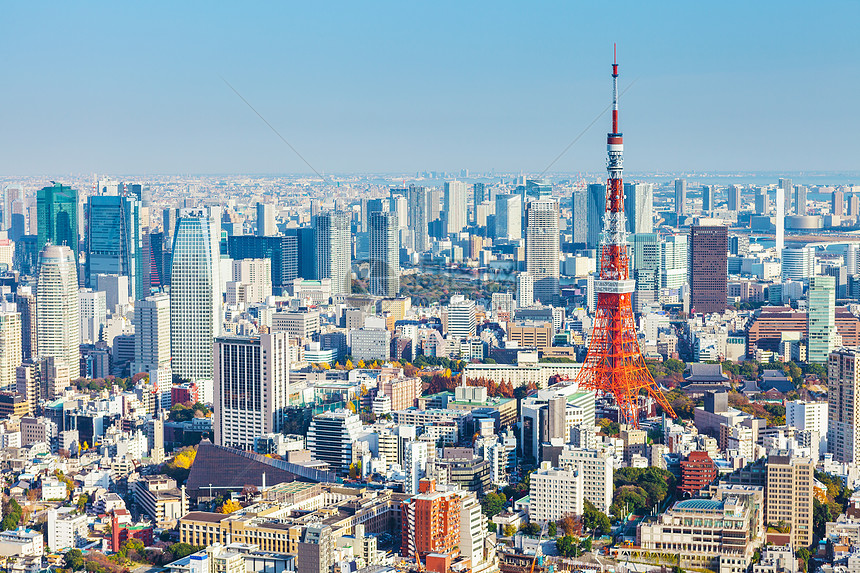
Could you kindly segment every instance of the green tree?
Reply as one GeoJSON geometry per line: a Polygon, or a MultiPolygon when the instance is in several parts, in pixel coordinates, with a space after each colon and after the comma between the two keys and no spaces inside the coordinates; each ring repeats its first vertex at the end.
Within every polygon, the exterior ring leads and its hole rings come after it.
{"type": "Polygon", "coordinates": [[[20,524],[23,514],[22,508],[14,498],[8,498],[7,502],[3,504],[3,518],[1,523],[0,521],[0,528],[4,531],[15,529],[20,524]]]}
{"type": "Polygon", "coordinates": [[[73,571],[79,571],[84,569],[85,563],[82,552],[77,549],[68,550],[64,555],[64,562],[66,566],[73,571]]]}
{"type": "Polygon", "coordinates": [[[598,536],[608,535],[611,531],[611,524],[608,516],[600,511],[589,501],[585,499],[582,519],[583,525],[587,530],[593,531],[598,536]]]}
{"type": "Polygon", "coordinates": [[[803,571],[808,571],[808,563],[811,556],[809,549],[802,547],[796,550],[795,556],[800,560],[801,567],[803,571]]]}
{"type": "Polygon", "coordinates": [[[507,500],[507,499],[504,493],[489,492],[481,501],[482,509],[484,514],[489,518],[501,513],[507,500]]]}
{"type": "Polygon", "coordinates": [[[547,530],[547,536],[553,538],[557,536],[557,526],[555,522],[550,522],[548,525],[547,530]]]}
{"type": "Polygon", "coordinates": [[[683,373],[686,368],[686,364],[679,360],[670,358],[663,363],[664,368],[670,372],[679,373],[683,373]]]}
{"type": "Polygon", "coordinates": [[[504,536],[509,537],[511,537],[515,535],[517,531],[515,526],[511,525],[505,525],[503,529],[504,536]]]}
{"type": "Polygon", "coordinates": [[[168,550],[174,557],[174,559],[180,559],[198,551],[203,548],[198,547],[185,543],[176,543],[169,546],[168,550]]]}
{"type": "Polygon", "coordinates": [[[577,557],[581,554],[580,541],[577,537],[570,535],[566,535],[556,540],[556,547],[559,554],[565,557],[577,557]]]}

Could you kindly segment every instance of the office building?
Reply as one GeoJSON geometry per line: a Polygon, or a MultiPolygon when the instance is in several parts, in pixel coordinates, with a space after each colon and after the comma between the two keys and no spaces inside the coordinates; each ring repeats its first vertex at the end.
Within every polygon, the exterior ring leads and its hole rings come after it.
{"type": "Polygon", "coordinates": [[[571,198],[571,223],[570,228],[572,236],[572,242],[576,245],[586,246],[589,228],[588,213],[588,194],[586,189],[578,188],[574,188],[571,198]]]}
{"type": "Polygon", "coordinates": [[[290,286],[293,280],[300,276],[307,279],[315,278],[315,250],[313,228],[301,228],[295,230],[297,234],[289,236],[273,236],[259,237],[251,235],[237,236],[233,235],[227,238],[227,248],[229,257],[235,260],[268,258],[271,262],[271,282],[273,286],[282,289],[290,286]],[[306,265],[303,270],[305,274],[299,273],[299,266],[302,262],[306,265]]]}
{"type": "Polygon", "coordinates": [[[702,211],[705,213],[712,211],[716,208],[715,195],[715,186],[711,185],[702,185],[702,211]]]}
{"type": "Polygon", "coordinates": [[[534,298],[545,304],[553,304],[559,296],[559,255],[560,251],[559,230],[559,218],[558,203],[553,199],[540,199],[529,202],[526,212],[526,269],[532,276],[534,280],[534,298]]]}
{"type": "Polygon", "coordinates": [[[860,411],[855,400],[856,396],[860,395],[860,349],[843,347],[831,353],[828,358],[828,418],[827,437],[828,449],[835,461],[845,464],[857,464],[860,460],[860,441],[857,434],[860,423],[860,411]]]}
{"type": "Polygon", "coordinates": [[[351,271],[352,255],[352,247],[350,223],[350,214],[345,212],[331,211],[319,215],[315,220],[316,263],[317,279],[323,279],[330,278],[332,283],[332,294],[350,294],[352,290],[352,276],[351,271]]]}
{"type": "Polygon", "coordinates": [[[0,391],[9,391],[14,390],[16,383],[16,370],[21,364],[23,360],[22,345],[22,330],[21,315],[14,304],[2,302],[0,306],[0,391]]]}
{"type": "Polygon", "coordinates": [[[686,201],[687,185],[686,179],[676,179],[674,183],[675,189],[675,197],[674,201],[675,207],[675,213],[678,215],[683,215],[687,213],[686,201]]]}
{"type": "Polygon", "coordinates": [[[87,202],[86,248],[85,281],[86,286],[94,287],[96,283],[96,276],[100,274],[111,274],[128,277],[128,297],[137,300],[148,294],[148,287],[144,290],[143,277],[143,247],[140,216],[140,201],[129,196],[90,196],[87,202]]]}
{"type": "Polygon", "coordinates": [[[256,234],[258,237],[273,236],[277,234],[274,205],[267,203],[262,203],[258,202],[256,205],[256,234]]]}
{"type": "Polygon", "coordinates": [[[691,226],[689,236],[689,270],[690,302],[691,312],[705,313],[724,312],[727,304],[727,228],[723,226],[691,226]]]}
{"type": "Polygon", "coordinates": [[[401,503],[401,556],[410,559],[416,558],[423,561],[428,554],[447,554],[452,552],[459,546],[461,539],[461,504],[459,496],[453,492],[436,491],[434,480],[425,478],[419,482],[419,493],[401,503]]]}
{"type": "Polygon", "coordinates": [[[262,435],[281,432],[289,400],[289,340],[285,332],[260,334],[256,337],[220,337],[215,339],[214,352],[214,402],[215,407],[214,430],[216,444],[252,451],[255,437],[262,435]]]}
{"type": "Polygon", "coordinates": [[[496,196],[496,215],[495,236],[500,239],[519,240],[522,238],[522,202],[520,195],[514,194],[500,194],[496,196]]]}
{"type": "Polygon", "coordinates": [[[606,188],[605,184],[588,184],[587,189],[587,249],[597,249],[599,248],[603,224],[603,219],[606,207],[606,188]]]}
{"type": "Polygon", "coordinates": [[[660,247],[660,288],[677,289],[688,283],[688,264],[689,260],[688,235],[673,235],[663,238],[660,247]]]}
{"type": "Polygon", "coordinates": [[[765,517],[769,524],[783,523],[789,527],[791,535],[791,544],[795,547],[809,547],[813,540],[814,472],[816,460],[788,455],[769,455],[766,462],[765,517]]]}
{"type": "Polygon", "coordinates": [[[681,470],[681,482],[678,488],[684,497],[698,497],[701,491],[705,489],[718,478],[719,473],[713,459],[704,451],[692,451],[680,462],[681,470]]]}
{"type": "Polygon", "coordinates": [[[736,212],[740,210],[741,204],[741,188],[737,185],[730,185],[728,189],[728,193],[727,204],[728,210],[736,212]]]}
{"type": "Polygon", "coordinates": [[[462,231],[466,226],[467,209],[466,192],[466,183],[459,181],[445,182],[444,189],[444,193],[445,235],[451,235],[456,234],[462,231]]]}
{"type": "Polygon", "coordinates": [[[797,248],[786,248],[782,249],[781,262],[781,276],[783,281],[790,280],[800,281],[807,283],[814,273],[815,248],[811,247],[801,247],[797,248]]]}
{"type": "Polygon", "coordinates": [[[59,246],[67,246],[72,250],[75,269],[77,273],[79,231],[78,226],[78,191],[56,182],[54,185],[46,187],[37,191],[37,225],[38,235],[36,249],[40,253],[47,243],[59,246]]]}
{"type": "Polygon", "coordinates": [[[32,358],[38,354],[37,336],[37,319],[36,298],[32,293],[31,287],[19,287],[15,296],[17,310],[21,316],[21,326],[22,334],[21,338],[22,352],[22,358],[25,360],[32,358]]]}
{"type": "Polygon", "coordinates": [[[783,193],[777,189],[776,198],[775,237],[775,248],[777,253],[781,253],[785,246],[785,226],[786,206],[783,193]]]}
{"type": "Polygon", "coordinates": [[[170,338],[173,372],[182,379],[189,381],[211,380],[213,375],[213,340],[221,332],[220,239],[220,208],[212,207],[206,210],[183,209],[176,225],[171,273],[170,308],[170,338]]]}
{"type": "Polygon", "coordinates": [[[170,296],[166,294],[158,294],[137,302],[134,315],[135,337],[135,357],[131,367],[133,373],[148,372],[169,367],[171,360],[171,345],[170,296]]]}
{"type": "Polygon", "coordinates": [[[53,357],[64,362],[71,372],[75,371],[79,361],[80,327],[80,307],[78,286],[74,253],[70,247],[50,244],[44,247],[40,254],[40,266],[37,291],[37,332],[38,354],[42,357],[53,357]]]}
{"type": "MultiPolygon", "coordinates": [[[[88,531],[88,522],[87,515],[75,512],[70,507],[61,509],[48,509],[46,523],[48,548],[53,552],[61,552],[76,548],[86,543],[88,531]]],[[[66,484],[62,484],[64,489],[66,484]]]]}
{"type": "Polygon", "coordinates": [[[582,485],[584,499],[594,505],[597,510],[608,515],[612,502],[615,459],[609,452],[570,446],[566,446],[562,451],[559,457],[559,466],[563,468],[574,469],[580,472],[583,477],[582,485]]]}
{"type": "Polygon", "coordinates": [[[766,188],[754,187],[755,215],[765,215],[769,213],[769,200],[766,188]]]}
{"type": "Polygon", "coordinates": [[[397,296],[399,289],[399,254],[400,248],[397,215],[391,212],[371,212],[370,217],[370,265],[369,290],[372,295],[391,297],[397,296]]]}
{"type": "Polygon", "coordinates": [[[361,422],[359,416],[347,410],[338,410],[314,415],[307,433],[307,447],[314,458],[328,463],[331,471],[339,476],[348,476],[349,468],[353,461],[353,444],[357,441],[361,428],[361,422]]]}
{"type": "Polygon", "coordinates": [[[628,233],[653,233],[653,228],[654,211],[653,204],[653,185],[645,183],[624,184],[625,200],[625,209],[627,228],[628,233]]]}
{"type": "Polygon", "coordinates": [[[660,284],[660,272],[661,250],[660,237],[655,233],[637,233],[629,235],[628,240],[632,245],[633,257],[631,263],[631,274],[636,282],[636,289],[633,294],[633,308],[635,312],[642,312],[645,305],[657,301],[660,284]]]}
{"type": "Polygon", "coordinates": [[[809,279],[808,302],[808,339],[807,360],[811,363],[826,364],[831,351],[837,347],[838,337],[835,319],[835,279],[831,276],[814,276],[809,279]]]}
{"type": "Polygon", "coordinates": [[[103,291],[94,291],[91,289],[80,289],[79,295],[80,299],[80,329],[81,343],[92,343],[102,340],[102,331],[106,324],[107,318],[106,293],[103,291]]]}
{"type": "Polygon", "coordinates": [[[233,304],[242,303],[246,304],[263,303],[273,294],[272,275],[272,261],[267,258],[252,259],[252,258],[234,260],[232,264],[232,281],[227,283],[227,304],[233,304]]]}
{"type": "Polygon", "coordinates": [[[841,217],[844,213],[844,193],[840,188],[832,192],[831,199],[831,206],[830,210],[832,215],[841,217]]]}
{"type": "Polygon", "coordinates": [[[800,400],[790,400],[785,403],[786,409],[786,425],[801,430],[818,432],[820,438],[826,438],[828,431],[828,402],[824,401],[817,402],[800,400]]]}
{"type": "Polygon", "coordinates": [[[471,300],[456,296],[452,298],[447,310],[447,331],[449,339],[455,339],[460,340],[474,336],[476,333],[476,313],[475,302],[471,300]]]}

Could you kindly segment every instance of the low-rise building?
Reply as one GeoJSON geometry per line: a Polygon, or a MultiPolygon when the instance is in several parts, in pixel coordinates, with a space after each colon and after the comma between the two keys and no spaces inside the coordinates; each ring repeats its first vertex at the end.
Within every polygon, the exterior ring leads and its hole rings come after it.
{"type": "Polygon", "coordinates": [[[133,484],[134,499],[140,508],[141,512],[149,516],[159,528],[170,528],[175,527],[177,520],[188,512],[188,503],[184,486],[178,488],[175,480],[164,475],[153,475],[151,476],[143,476],[133,484]]]}
{"type": "Polygon", "coordinates": [[[50,509],[47,513],[47,526],[48,548],[53,552],[61,552],[78,547],[86,541],[88,526],[86,514],[77,513],[68,508],[66,510],[50,509]]]}

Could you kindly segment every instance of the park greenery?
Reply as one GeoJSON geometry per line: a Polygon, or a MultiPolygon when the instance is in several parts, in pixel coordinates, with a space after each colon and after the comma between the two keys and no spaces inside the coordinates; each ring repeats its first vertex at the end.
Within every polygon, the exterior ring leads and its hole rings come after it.
{"type": "Polygon", "coordinates": [[[625,467],[616,469],[614,477],[614,493],[610,513],[617,519],[624,519],[629,513],[640,514],[647,512],[656,505],[662,505],[670,495],[674,495],[676,486],[675,477],[669,471],[654,467],[642,468],[629,468],[625,467]]]}

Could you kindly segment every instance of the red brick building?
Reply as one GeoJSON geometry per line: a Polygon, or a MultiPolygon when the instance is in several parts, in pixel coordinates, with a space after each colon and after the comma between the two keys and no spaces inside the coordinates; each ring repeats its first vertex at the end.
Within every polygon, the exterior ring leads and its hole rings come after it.
{"type": "Polygon", "coordinates": [[[401,555],[407,558],[415,558],[416,554],[422,561],[430,554],[446,554],[454,552],[460,543],[460,525],[461,501],[457,495],[451,492],[436,492],[435,487],[435,480],[425,478],[419,481],[419,494],[401,503],[402,536],[401,555]]]}
{"type": "Polygon", "coordinates": [[[707,487],[718,477],[718,471],[713,460],[703,451],[693,451],[688,455],[687,459],[680,462],[681,468],[681,484],[678,488],[687,496],[694,496],[707,487]]]}

